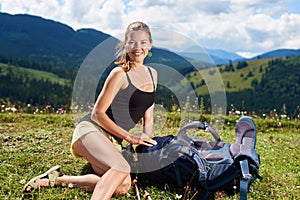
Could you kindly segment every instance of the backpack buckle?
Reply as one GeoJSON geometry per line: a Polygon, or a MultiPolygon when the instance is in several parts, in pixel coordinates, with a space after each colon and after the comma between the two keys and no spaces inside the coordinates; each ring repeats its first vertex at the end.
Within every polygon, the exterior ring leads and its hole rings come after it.
{"type": "Polygon", "coordinates": [[[249,180],[253,177],[252,176],[249,172],[249,174],[242,174],[242,175],[241,179],[245,180],[249,180]]]}

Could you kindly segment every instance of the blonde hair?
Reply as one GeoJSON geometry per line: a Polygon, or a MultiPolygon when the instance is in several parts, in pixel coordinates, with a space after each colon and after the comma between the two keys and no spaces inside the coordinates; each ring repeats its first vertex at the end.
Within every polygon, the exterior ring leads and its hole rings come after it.
{"type": "Polygon", "coordinates": [[[115,62],[115,64],[120,65],[126,72],[130,70],[132,67],[130,62],[130,58],[125,49],[125,45],[128,39],[128,34],[132,31],[137,31],[139,30],[144,31],[149,35],[149,39],[152,44],[152,38],[149,26],[142,22],[138,21],[137,21],[129,24],[126,30],[125,35],[125,40],[120,42],[117,46],[116,49],[117,49],[116,56],[119,60],[115,62]]]}

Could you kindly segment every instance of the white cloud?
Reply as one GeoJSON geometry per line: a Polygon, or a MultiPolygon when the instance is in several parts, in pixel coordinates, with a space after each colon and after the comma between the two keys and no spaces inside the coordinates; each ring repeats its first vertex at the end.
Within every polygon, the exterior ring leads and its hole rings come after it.
{"type": "MultiPolygon", "coordinates": [[[[81,28],[94,28],[117,37],[124,32],[126,27],[130,22],[138,20],[146,22],[150,27],[161,28],[174,31],[186,36],[195,41],[200,45],[208,48],[217,49],[222,49],[250,56],[263,52],[273,50],[279,48],[300,48],[300,3],[296,0],[257,0],[253,1],[225,0],[214,1],[208,0],[159,0],[155,1],[151,0],[75,0],[1,0],[0,6],[1,12],[5,12],[13,14],[22,13],[26,13],[43,17],[64,23],[76,29],[81,28]],[[295,7],[299,6],[298,13],[295,12],[295,7]],[[293,5],[293,10],[289,10],[288,6],[293,5]]],[[[180,43],[178,40],[169,38],[164,41],[165,46],[167,42],[173,42],[173,46],[178,47],[180,43]]]]}
{"type": "Polygon", "coordinates": [[[2,2],[0,2],[1,6],[1,12],[11,13],[12,14],[25,13],[26,7],[28,8],[29,5],[24,5],[22,0],[8,1],[10,0],[2,0],[2,2]]]}

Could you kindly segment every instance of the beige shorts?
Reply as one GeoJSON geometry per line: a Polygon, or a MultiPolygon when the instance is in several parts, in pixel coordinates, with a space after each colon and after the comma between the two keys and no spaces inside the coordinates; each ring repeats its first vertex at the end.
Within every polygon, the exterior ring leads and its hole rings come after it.
{"type": "MultiPolygon", "coordinates": [[[[108,133],[102,129],[97,127],[92,123],[87,121],[81,121],[76,127],[73,133],[73,135],[71,145],[71,151],[73,155],[77,157],[81,157],[79,154],[74,151],[74,144],[82,137],[87,134],[92,133],[98,132],[100,134],[104,135],[107,139],[111,141],[118,150],[121,151],[122,148],[120,144],[108,133]]],[[[100,140],[99,142],[101,142],[100,140]]]]}
{"type": "Polygon", "coordinates": [[[102,176],[107,170],[112,169],[129,173],[130,171],[130,166],[122,155],[120,151],[121,149],[121,145],[117,144],[113,137],[99,129],[94,125],[90,122],[81,122],[75,129],[73,138],[72,143],[72,151],[75,156],[84,158],[90,163],[96,174],[102,176]]]}

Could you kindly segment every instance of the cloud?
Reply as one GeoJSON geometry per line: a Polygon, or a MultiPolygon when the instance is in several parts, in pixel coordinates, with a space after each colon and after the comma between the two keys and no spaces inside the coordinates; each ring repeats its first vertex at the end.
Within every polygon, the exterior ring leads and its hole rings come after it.
{"type": "MultiPolygon", "coordinates": [[[[43,17],[64,23],[76,29],[83,28],[93,28],[115,36],[119,36],[124,33],[126,27],[130,22],[139,20],[147,23],[152,27],[164,29],[177,32],[195,41],[201,46],[214,49],[223,49],[228,51],[237,52],[244,55],[254,55],[263,52],[273,50],[279,48],[300,48],[300,14],[295,11],[295,7],[300,6],[297,0],[259,0],[251,1],[229,0],[219,0],[218,2],[209,0],[159,0],[155,1],[151,0],[69,0],[2,0],[0,4],[1,12],[5,12],[13,14],[22,13],[26,13],[43,17]]],[[[178,48],[179,42],[169,38],[169,42],[178,48]]],[[[168,42],[167,38],[164,43],[168,42]]]]}

